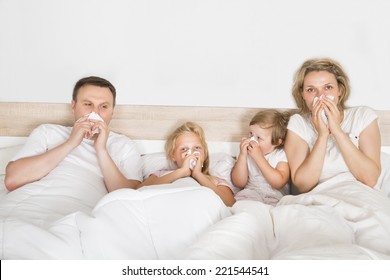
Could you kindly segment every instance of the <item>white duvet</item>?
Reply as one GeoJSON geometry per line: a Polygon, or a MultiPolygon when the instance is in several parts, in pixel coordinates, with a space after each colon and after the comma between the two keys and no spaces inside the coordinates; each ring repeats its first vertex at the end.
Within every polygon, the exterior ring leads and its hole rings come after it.
{"type": "Polygon", "coordinates": [[[240,201],[230,208],[226,207],[214,192],[198,185],[190,178],[179,180],[173,184],[145,187],[139,190],[123,189],[106,194],[103,182],[80,168],[74,168],[70,174],[55,173],[49,178],[29,185],[7,194],[3,189],[0,201],[0,259],[7,259],[390,259],[390,199],[382,191],[361,185],[346,173],[318,186],[311,192],[295,196],[285,196],[276,207],[252,201],[240,201]],[[64,176],[73,183],[64,185],[64,176]]]}

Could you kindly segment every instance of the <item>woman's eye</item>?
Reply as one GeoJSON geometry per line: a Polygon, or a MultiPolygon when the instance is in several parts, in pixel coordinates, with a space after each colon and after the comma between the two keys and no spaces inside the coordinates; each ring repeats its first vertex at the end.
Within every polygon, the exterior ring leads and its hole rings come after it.
{"type": "Polygon", "coordinates": [[[310,88],[306,89],[306,92],[311,93],[315,92],[314,91],[314,89],[313,88],[310,88]]]}
{"type": "Polygon", "coordinates": [[[199,146],[198,146],[194,148],[197,150],[201,150],[203,148],[199,146]]]}

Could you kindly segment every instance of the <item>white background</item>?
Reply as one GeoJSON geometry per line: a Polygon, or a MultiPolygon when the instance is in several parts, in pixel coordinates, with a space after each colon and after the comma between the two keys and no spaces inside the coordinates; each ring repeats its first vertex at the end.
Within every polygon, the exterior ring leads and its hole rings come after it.
{"type": "Polygon", "coordinates": [[[107,78],[116,86],[118,93],[118,103],[148,105],[178,105],[295,108],[290,92],[294,73],[304,60],[314,57],[332,57],[343,65],[351,79],[352,93],[348,106],[368,105],[378,110],[389,110],[390,106],[385,100],[389,94],[390,68],[390,0],[329,0],[325,1],[299,0],[291,1],[247,0],[64,0],[0,0],[0,101],[70,102],[73,85],[79,78],[89,75],[97,75],[107,78]]]}

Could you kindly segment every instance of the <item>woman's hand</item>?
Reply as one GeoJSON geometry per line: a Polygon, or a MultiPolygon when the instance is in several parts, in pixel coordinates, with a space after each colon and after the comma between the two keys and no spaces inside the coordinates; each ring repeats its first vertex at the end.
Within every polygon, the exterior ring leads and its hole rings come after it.
{"type": "Polygon", "coordinates": [[[341,132],[343,132],[341,127],[341,123],[343,118],[343,114],[342,113],[334,102],[326,98],[325,97],[322,101],[323,105],[322,106],[327,116],[329,133],[333,134],[341,132]]]}
{"type": "Polygon", "coordinates": [[[324,122],[322,112],[324,109],[324,105],[323,100],[327,98],[321,98],[312,109],[312,113],[311,120],[317,132],[319,137],[321,136],[325,136],[327,137],[330,133],[327,123],[324,122]]]}

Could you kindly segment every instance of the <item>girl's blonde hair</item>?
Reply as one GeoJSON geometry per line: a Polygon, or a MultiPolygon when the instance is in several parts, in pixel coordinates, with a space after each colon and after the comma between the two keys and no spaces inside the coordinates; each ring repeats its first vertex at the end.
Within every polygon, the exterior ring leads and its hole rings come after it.
{"type": "Polygon", "coordinates": [[[287,127],[290,116],[292,113],[292,111],[286,111],[282,112],[275,109],[265,109],[260,111],[254,116],[250,122],[250,125],[258,125],[264,129],[272,128],[271,144],[276,146],[277,150],[283,148],[287,132],[287,127]]]}
{"type": "Polygon", "coordinates": [[[336,79],[341,93],[338,102],[338,106],[340,110],[344,110],[346,107],[345,103],[349,96],[350,92],[350,88],[349,79],[345,72],[339,63],[331,59],[327,58],[323,58],[319,59],[312,59],[305,61],[295,74],[294,79],[292,90],[292,94],[295,100],[296,104],[299,109],[299,113],[303,115],[308,115],[310,111],[304,100],[302,96],[304,80],[307,74],[314,71],[325,71],[330,73],[334,75],[336,79]]]}
{"type": "Polygon", "coordinates": [[[165,143],[165,148],[166,156],[172,165],[171,159],[174,153],[176,145],[176,141],[178,137],[186,133],[191,133],[196,134],[199,138],[204,150],[205,159],[204,160],[202,169],[202,173],[209,175],[209,155],[207,143],[205,137],[204,131],[201,126],[193,122],[186,122],[180,126],[171,133],[168,137],[165,143]]]}

